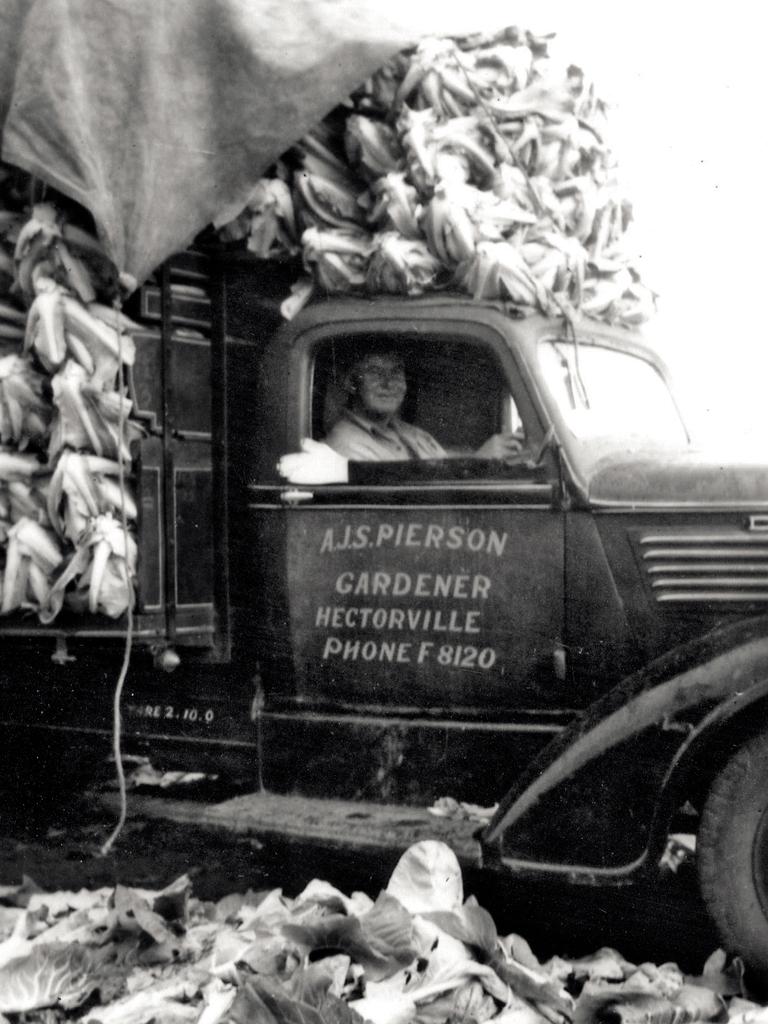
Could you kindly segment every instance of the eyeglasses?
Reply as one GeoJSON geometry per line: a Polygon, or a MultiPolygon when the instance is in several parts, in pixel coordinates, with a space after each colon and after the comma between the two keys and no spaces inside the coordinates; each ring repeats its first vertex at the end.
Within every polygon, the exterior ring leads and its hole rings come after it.
{"type": "Polygon", "coordinates": [[[389,382],[400,383],[405,383],[406,380],[404,368],[397,366],[390,367],[374,366],[367,366],[362,368],[359,372],[360,377],[375,383],[385,383],[389,382]]]}

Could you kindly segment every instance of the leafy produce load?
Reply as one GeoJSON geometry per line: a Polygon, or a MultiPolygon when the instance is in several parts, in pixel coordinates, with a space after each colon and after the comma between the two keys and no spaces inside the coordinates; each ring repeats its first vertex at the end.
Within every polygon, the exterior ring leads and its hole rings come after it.
{"type": "Polygon", "coordinates": [[[130,443],[140,431],[130,419],[131,401],[119,389],[120,365],[131,366],[135,352],[131,331],[137,326],[106,302],[117,293],[113,270],[96,238],[71,220],[51,202],[39,202],[30,210],[16,183],[14,170],[0,168],[0,353],[0,541],[4,557],[0,564],[0,614],[33,610],[44,624],[53,621],[63,608],[120,617],[132,602],[136,560],[136,541],[123,530],[122,519],[135,525],[137,507],[121,477],[130,469],[130,443]]]}
{"type": "Polygon", "coordinates": [[[227,896],[213,904],[194,899],[186,875],[162,891],[136,890],[121,886],[93,891],[43,893],[29,883],[0,890],[0,1013],[46,1012],[45,1021],[81,1021],[90,1024],[166,1024],[189,1021],[198,1024],[358,1024],[366,1020],[378,1024],[484,1024],[485,1020],[508,1024],[622,1024],[684,1024],[695,1021],[727,1021],[731,1024],[765,1024],[768,1010],[745,997],[740,963],[717,951],[707,962],[700,977],[685,976],[674,963],[634,965],[608,947],[580,960],[555,957],[542,965],[520,935],[499,936],[491,916],[471,897],[464,899],[462,874],[455,856],[446,844],[428,839],[406,850],[376,901],[360,891],[348,896],[324,881],[314,880],[294,899],[277,890],[227,896]]]}
{"type": "Polygon", "coordinates": [[[300,256],[310,277],[297,283],[282,312],[290,318],[313,293],[363,292],[414,295],[441,288],[458,288],[478,299],[506,300],[520,313],[580,314],[631,327],[651,316],[655,300],[623,246],[632,210],[619,188],[615,162],[606,138],[606,107],[582,71],[574,66],[558,69],[548,52],[551,39],[511,29],[492,37],[424,40],[414,51],[397,56],[276,164],[273,174],[258,181],[243,213],[220,229],[226,241],[247,240],[248,248],[264,260],[300,256]]]}

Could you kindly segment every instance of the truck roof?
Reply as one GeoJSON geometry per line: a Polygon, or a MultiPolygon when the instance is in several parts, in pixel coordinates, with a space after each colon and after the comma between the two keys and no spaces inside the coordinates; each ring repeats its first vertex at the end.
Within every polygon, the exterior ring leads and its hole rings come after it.
{"type": "MultiPolygon", "coordinates": [[[[564,317],[548,317],[538,314],[523,317],[513,304],[501,301],[476,300],[464,293],[440,292],[417,297],[379,296],[367,298],[354,296],[322,299],[305,308],[282,332],[294,337],[315,324],[327,324],[335,320],[361,323],[372,318],[393,322],[425,317],[447,321],[459,319],[481,322],[498,327],[501,313],[513,329],[513,335],[504,334],[510,342],[514,339],[513,347],[531,358],[537,342],[555,332],[565,334],[568,328],[564,317]]],[[[602,345],[633,353],[663,368],[665,363],[640,330],[611,325],[578,315],[574,321],[580,343],[602,345]]]]}

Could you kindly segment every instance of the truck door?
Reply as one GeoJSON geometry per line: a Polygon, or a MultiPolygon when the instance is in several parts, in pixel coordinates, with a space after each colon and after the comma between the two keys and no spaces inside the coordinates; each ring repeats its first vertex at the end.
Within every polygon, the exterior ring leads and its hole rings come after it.
{"type": "Polygon", "coordinates": [[[349,369],[368,347],[391,347],[403,357],[408,388],[400,416],[437,439],[449,457],[387,466],[365,465],[365,482],[294,487],[265,478],[250,488],[259,569],[253,585],[269,595],[258,618],[266,708],[275,713],[327,713],[336,730],[342,716],[426,716],[431,719],[515,723],[538,743],[550,738],[552,715],[564,705],[564,685],[556,668],[563,627],[563,515],[560,509],[557,461],[550,450],[533,463],[547,429],[504,339],[477,324],[409,320],[407,326],[378,319],[361,325],[319,323],[295,338],[283,371],[295,404],[287,410],[289,444],[296,448],[302,435],[322,439],[349,403],[349,369]],[[508,463],[471,457],[489,435],[511,427],[524,435],[525,458],[508,463]]]}

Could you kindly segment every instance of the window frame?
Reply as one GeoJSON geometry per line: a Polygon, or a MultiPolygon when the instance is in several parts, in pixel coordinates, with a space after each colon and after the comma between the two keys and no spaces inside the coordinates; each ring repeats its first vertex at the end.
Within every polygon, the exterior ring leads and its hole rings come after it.
{"type": "MultiPolygon", "coordinates": [[[[299,437],[312,437],[315,413],[315,377],[318,354],[323,346],[339,338],[352,344],[356,338],[368,338],[373,345],[391,338],[396,349],[412,345],[422,348],[431,341],[445,345],[455,343],[483,350],[498,375],[502,397],[505,391],[513,400],[526,432],[526,450],[538,451],[546,435],[549,424],[545,411],[536,403],[535,392],[526,378],[525,367],[502,335],[489,324],[448,320],[395,322],[390,320],[341,322],[316,325],[300,338],[302,345],[298,385],[300,412],[298,419],[299,437]]],[[[559,467],[554,452],[547,450],[535,471],[530,464],[520,463],[492,473],[467,476],[465,464],[461,475],[432,474],[432,482],[444,487],[455,485],[461,487],[487,485],[494,488],[527,480],[542,482],[543,477],[554,484],[559,477],[559,467]]],[[[400,480],[402,487],[429,486],[430,473],[414,473],[413,480],[400,480]]],[[[422,460],[449,465],[469,462],[469,458],[459,456],[438,460],[422,460]]],[[[359,487],[359,483],[351,482],[345,485],[313,485],[313,489],[359,487]]],[[[398,464],[370,462],[370,466],[393,466],[398,464]]],[[[391,476],[382,480],[384,486],[392,482],[391,476]]],[[[375,486],[373,479],[367,479],[365,486],[375,486]]],[[[368,478],[376,476],[375,471],[364,474],[368,478]]],[[[478,460],[477,465],[487,464],[487,460],[478,460]]],[[[416,463],[405,463],[413,467],[416,463]]]]}
{"type": "MultiPolygon", "coordinates": [[[[570,338],[542,337],[537,344],[537,359],[544,385],[557,405],[563,424],[577,445],[588,448],[591,442],[604,436],[606,432],[579,432],[573,424],[571,415],[558,397],[549,369],[545,364],[544,354],[548,347],[565,346],[573,349],[573,358],[567,352],[562,358],[567,359],[571,375],[578,374],[577,358],[580,349],[588,359],[593,353],[604,352],[629,360],[635,360],[647,375],[647,379],[657,382],[669,407],[665,411],[670,425],[674,424],[679,436],[675,438],[661,439],[648,435],[648,443],[664,443],[671,447],[690,445],[690,434],[668,380],[658,366],[644,354],[598,341],[587,343],[580,341],[575,345],[570,338]]],[[[629,431],[621,433],[614,429],[610,432],[620,438],[634,436],[638,432],[629,431]]]]}

